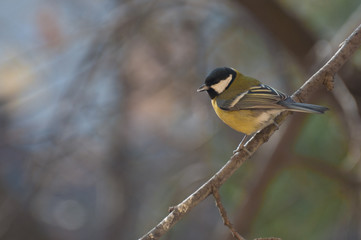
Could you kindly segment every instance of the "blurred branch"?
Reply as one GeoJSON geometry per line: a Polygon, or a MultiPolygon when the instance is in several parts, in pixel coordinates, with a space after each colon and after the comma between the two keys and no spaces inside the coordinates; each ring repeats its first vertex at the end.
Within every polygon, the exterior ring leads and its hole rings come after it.
{"type": "Polygon", "coordinates": [[[271,238],[257,238],[253,240],[281,240],[281,238],[273,237],[269,237],[271,238]]]}
{"type": "Polygon", "coordinates": [[[342,223],[339,232],[336,236],[337,239],[360,239],[360,233],[359,229],[361,216],[361,203],[360,199],[361,183],[360,179],[356,176],[351,174],[348,170],[343,170],[338,167],[328,163],[325,161],[321,161],[317,159],[303,156],[302,157],[298,156],[297,163],[303,167],[304,167],[321,174],[335,181],[341,185],[340,187],[342,191],[347,190],[346,194],[350,196],[351,204],[352,202],[348,220],[339,221],[342,223]]]}
{"type": "MultiPolygon", "coordinates": [[[[286,47],[297,59],[301,61],[303,65],[309,66],[312,63],[305,58],[305,53],[309,52],[313,47],[316,40],[300,22],[300,21],[283,9],[277,1],[263,0],[252,1],[246,0],[239,0],[242,6],[246,7],[250,11],[266,30],[272,33],[274,37],[286,47]]],[[[311,58],[313,57],[309,56],[311,58]]]]}
{"type": "Polygon", "coordinates": [[[361,118],[358,111],[357,104],[355,99],[343,81],[340,77],[338,77],[335,90],[334,89],[333,94],[337,100],[341,107],[346,124],[349,136],[348,152],[345,160],[346,168],[350,170],[360,162],[361,158],[361,118]]]}
{"type": "MultiPolygon", "coordinates": [[[[167,232],[186,214],[194,207],[210,195],[214,189],[218,189],[250,156],[247,152],[253,154],[263,143],[267,142],[273,133],[277,130],[277,126],[271,125],[262,130],[251,139],[249,140],[245,146],[249,151],[243,149],[232,156],[230,160],[213,176],[202,186],[181,203],[171,209],[171,212],[155,227],[140,239],[142,240],[149,239],[158,239],[167,232]]],[[[361,24],[343,43],[339,49],[325,65],[320,69],[297,90],[292,96],[296,100],[303,102],[311,94],[322,87],[322,85],[326,86],[329,90],[332,89],[334,76],[357,49],[361,44],[361,24]]],[[[290,112],[284,112],[275,118],[275,122],[279,125],[283,123],[290,112]]]]}
{"type": "Polygon", "coordinates": [[[350,175],[347,171],[343,171],[341,170],[337,167],[327,163],[314,158],[306,157],[302,156],[302,157],[298,156],[297,159],[298,163],[302,165],[303,166],[323,174],[324,175],[341,183],[347,188],[361,190],[361,181],[354,177],[350,175]]]}

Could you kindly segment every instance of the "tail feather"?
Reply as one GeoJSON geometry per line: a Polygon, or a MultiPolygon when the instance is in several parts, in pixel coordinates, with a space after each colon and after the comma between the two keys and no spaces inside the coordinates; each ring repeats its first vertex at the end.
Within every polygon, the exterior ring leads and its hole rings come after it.
{"type": "Polygon", "coordinates": [[[309,113],[323,113],[329,109],[326,107],[321,106],[312,104],[303,103],[299,103],[292,101],[293,102],[289,101],[286,100],[279,103],[280,104],[287,108],[287,110],[291,111],[309,113]]]}

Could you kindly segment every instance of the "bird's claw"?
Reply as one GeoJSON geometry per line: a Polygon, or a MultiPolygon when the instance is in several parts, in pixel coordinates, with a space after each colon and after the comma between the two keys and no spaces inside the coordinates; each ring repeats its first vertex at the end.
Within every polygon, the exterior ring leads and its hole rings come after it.
{"type": "Polygon", "coordinates": [[[233,154],[237,154],[237,153],[242,151],[243,149],[250,157],[251,155],[251,153],[245,146],[241,145],[243,146],[238,146],[236,150],[233,151],[233,154]]]}
{"type": "Polygon", "coordinates": [[[275,125],[277,130],[279,130],[279,129],[280,125],[279,127],[278,123],[275,123],[277,122],[273,120],[273,124],[275,125]]]}

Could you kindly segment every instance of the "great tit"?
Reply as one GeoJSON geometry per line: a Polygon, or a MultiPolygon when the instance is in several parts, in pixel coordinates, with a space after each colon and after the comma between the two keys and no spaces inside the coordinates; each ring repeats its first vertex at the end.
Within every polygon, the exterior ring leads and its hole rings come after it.
{"type": "Polygon", "coordinates": [[[266,85],[255,79],[244,75],[232,68],[226,67],[215,68],[206,78],[205,81],[197,90],[197,92],[207,91],[209,95],[214,110],[220,119],[226,124],[235,130],[244,133],[245,135],[236,151],[243,147],[243,144],[246,138],[274,122],[274,118],[279,114],[285,110],[289,111],[311,113],[324,113],[328,108],[316,105],[296,102],[287,95],[271,87],[266,85]]]}

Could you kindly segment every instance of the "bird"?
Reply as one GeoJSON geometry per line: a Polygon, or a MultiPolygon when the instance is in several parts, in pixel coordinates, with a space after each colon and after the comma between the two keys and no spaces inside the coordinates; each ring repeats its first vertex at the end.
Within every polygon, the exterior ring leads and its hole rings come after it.
{"type": "Polygon", "coordinates": [[[323,113],[329,109],[327,107],[311,104],[295,102],[290,96],[265,84],[254,78],[246,76],[233,68],[227,67],[218,67],[209,73],[204,82],[196,91],[201,92],[206,91],[211,99],[211,103],[216,114],[223,122],[233,129],[237,131],[245,134],[238,147],[234,152],[238,152],[244,147],[244,143],[248,136],[251,136],[270,124],[275,124],[278,129],[278,125],[274,122],[274,118],[282,112],[287,111],[309,113],[323,113]]]}

